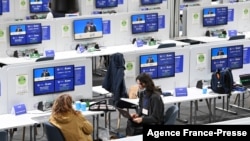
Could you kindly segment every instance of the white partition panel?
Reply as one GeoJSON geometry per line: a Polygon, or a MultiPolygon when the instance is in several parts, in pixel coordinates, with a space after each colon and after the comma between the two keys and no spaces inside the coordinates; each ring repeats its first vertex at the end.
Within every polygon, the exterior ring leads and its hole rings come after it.
{"type": "Polygon", "coordinates": [[[226,31],[231,30],[236,30],[240,32],[245,31],[249,31],[250,29],[249,23],[250,21],[250,16],[249,12],[250,2],[241,2],[237,3],[231,4],[230,3],[208,6],[204,6],[188,7],[184,9],[183,18],[183,35],[190,37],[197,36],[205,36],[205,34],[207,30],[211,30],[213,31],[217,29],[225,29],[226,31]],[[203,27],[203,19],[202,15],[203,11],[203,8],[216,7],[222,7],[225,6],[233,13],[233,17],[231,17],[231,19],[233,18],[233,21],[229,21],[227,25],[222,25],[207,27],[203,27]]]}
{"type": "MultiPolygon", "coordinates": [[[[236,40],[234,41],[228,41],[217,43],[205,44],[201,44],[190,46],[190,75],[189,73],[190,79],[190,86],[196,86],[196,82],[199,80],[210,80],[211,78],[212,73],[211,70],[211,48],[222,47],[226,47],[236,45],[244,45],[244,47],[249,47],[250,45],[250,41],[248,40],[236,40]],[[202,61],[204,63],[199,62],[198,59],[200,54],[203,54],[205,57],[204,62],[202,61]]],[[[244,64],[242,69],[236,69],[232,70],[233,75],[234,79],[235,82],[239,82],[239,74],[249,73],[250,68],[250,64],[244,64]]]]}
{"type": "MultiPolygon", "coordinates": [[[[175,73],[175,77],[161,78],[157,79],[153,79],[156,85],[161,87],[163,91],[164,91],[175,88],[176,87],[188,87],[189,79],[189,48],[187,47],[171,47],[173,48],[156,49],[148,50],[144,50],[140,52],[137,52],[125,54],[125,58],[126,64],[131,63],[133,64],[133,70],[126,72],[126,87],[128,88],[132,85],[136,84],[136,77],[139,73],[140,66],[139,63],[140,62],[139,57],[141,55],[153,54],[162,53],[175,52],[175,57],[180,58],[184,57],[183,58],[183,63],[181,63],[182,71],[183,72],[175,73]]],[[[177,62],[177,64],[179,63],[181,62],[177,62]]]]}
{"type": "Polygon", "coordinates": [[[26,64],[20,64],[5,66],[6,74],[5,78],[6,78],[5,82],[4,82],[6,86],[6,93],[8,96],[8,112],[10,112],[12,106],[16,104],[23,103],[25,104],[28,110],[34,109],[38,102],[41,101],[53,101],[59,94],[64,93],[68,93],[72,95],[73,99],[74,100],[78,100],[82,98],[92,98],[92,66],[91,59],[79,58],[73,58],[75,59],[70,58],[72,59],[57,60],[49,61],[37,62],[26,64]],[[36,68],[50,67],[59,66],[63,66],[65,65],[74,65],[75,69],[77,67],[85,67],[85,81],[86,82],[81,85],[75,85],[75,89],[74,91],[70,91],[50,94],[37,96],[33,96],[33,69],[36,68]],[[20,75],[22,75],[26,77],[28,91],[26,92],[19,92],[21,89],[17,83],[20,75]]]}
{"type": "Polygon", "coordinates": [[[7,83],[5,83],[7,78],[6,77],[7,75],[5,74],[7,74],[5,70],[1,68],[0,71],[0,75],[1,73],[0,78],[0,104],[1,102],[0,110],[0,114],[6,114],[7,112],[7,101],[8,103],[7,98],[8,98],[7,91],[7,83]]]}

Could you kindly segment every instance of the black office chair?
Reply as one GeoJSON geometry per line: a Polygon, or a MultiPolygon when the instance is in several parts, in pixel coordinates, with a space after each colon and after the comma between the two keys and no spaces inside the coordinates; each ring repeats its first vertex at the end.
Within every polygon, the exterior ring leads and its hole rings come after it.
{"type": "Polygon", "coordinates": [[[61,129],[59,129],[48,121],[44,123],[43,124],[44,128],[47,138],[48,141],[65,141],[64,137],[61,131],[59,130],[61,129]]]}
{"type": "Polygon", "coordinates": [[[3,141],[8,141],[8,135],[7,131],[0,131],[0,140],[3,141]]]}
{"type": "Polygon", "coordinates": [[[173,105],[169,107],[165,113],[164,125],[174,125],[177,117],[178,111],[179,110],[178,106],[174,105],[173,105]]]}

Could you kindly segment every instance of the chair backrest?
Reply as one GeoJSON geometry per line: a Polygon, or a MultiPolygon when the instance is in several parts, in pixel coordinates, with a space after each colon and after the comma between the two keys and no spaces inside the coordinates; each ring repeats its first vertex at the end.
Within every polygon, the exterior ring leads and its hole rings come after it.
{"type": "Polygon", "coordinates": [[[178,106],[174,105],[171,106],[166,110],[165,115],[164,125],[174,125],[177,117],[178,111],[179,110],[178,106]]]}
{"type": "Polygon", "coordinates": [[[0,140],[3,141],[8,141],[8,133],[5,131],[0,131],[0,140]]]}
{"type": "Polygon", "coordinates": [[[45,131],[48,141],[65,141],[64,137],[60,130],[60,128],[59,130],[56,126],[52,125],[48,120],[47,122],[43,123],[45,130],[45,131]]]}

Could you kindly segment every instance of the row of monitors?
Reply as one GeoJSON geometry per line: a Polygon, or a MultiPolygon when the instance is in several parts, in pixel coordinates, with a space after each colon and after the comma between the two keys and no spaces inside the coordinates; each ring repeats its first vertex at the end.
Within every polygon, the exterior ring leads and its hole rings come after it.
{"type": "Polygon", "coordinates": [[[215,7],[217,8],[213,7],[215,8],[204,8],[203,11],[203,26],[205,27],[209,26],[226,25],[228,22],[228,7],[215,7]]]}
{"type": "Polygon", "coordinates": [[[236,69],[243,68],[243,45],[236,45],[232,46],[224,47],[220,47],[212,48],[211,51],[211,72],[214,72],[219,69],[226,68],[236,69]]]}
{"type": "Polygon", "coordinates": [[[35,96],[53,93],[55,93],[67,91],[74,91],[75,87],[74,83],[75,79],[74,72],[74,65],[67,65],[65,66],[48,67],[40,68],[34,68],[33,71],[33,78],[34,92],[33,90],[34,96],[35,96]]]}
{"type": "Polygon", "coordinates": [[[170,77],[174,77],[175,75],[175,52],[168,52],[168,53],[150,54],[145,55],[141,55],[139,61],[140,59],[140,66],[139,64],[140,73],[144,73],[142,72],[149,74],[153,79],[170,77]]]}
{"type": "MultiPolygon", "coordinates": [[[[14,46],[32,44],[37,44],[42,43],[42,27],[41,23],[35,23],[33,24],[25,24],[11,25],[9,26],[10,46],[14,46]]],[[[101,37],[103,36],[103,22],[102,18],[93,18],[89,19],[84,19],[74,20],[73,23],[74,38],[75,40],[101,37]]],[[[158,30],[158,13],[152,13],[148,14],[143,14],[131,15],[131,20],[132,34],[135,34],[147,32],[157,32],[158,30]]]]}
{"type": "MultiPolygon", "coordinates": [[[[30,13],[38,13],[49,12],[49,7],[48,9],[49,1],[51,0],[29,0],[30,9],[30,13]]],[[[98,8],[105,8],[118,7],[118,0],[95,0],[95,7],[98,8]]],[[[73,2],[69,2],[65,0],[64,1],[56,2],[56,7],[61,7],[60,9],[60,13],[62,11],[69,11],[69,9],[77,5],[73,2]],[[65,6],[66,5],[68,6],[65,6]]],[[[141,5],[148,5],[161,4],[163,0],[139,0],[141,1],[141,5]]]]}

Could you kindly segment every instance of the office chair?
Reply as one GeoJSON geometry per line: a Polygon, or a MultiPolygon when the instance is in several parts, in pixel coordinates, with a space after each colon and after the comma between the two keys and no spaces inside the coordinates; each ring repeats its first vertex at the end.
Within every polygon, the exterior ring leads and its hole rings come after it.
{"type": "Polygon", "coordinates": [[[57,127],[53,125],[48,121],[44,123],[43,124],[44,128],[48,141],[65,141],[64,137],[61,131],[57,127]]]}
{"type": "Polygon", "coordinates": [[[1,141],[8,141],[8,133],[5,131],[0,131],[0,137],[1,141]]]}
{"type": "Polygon", "coordinates": [[[165,113],[164,125],[174,125],[177,117],[178,111],[179,110],[177,105],[173,105],[169,107],[165,113]]]}

